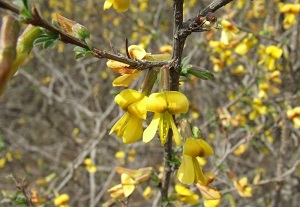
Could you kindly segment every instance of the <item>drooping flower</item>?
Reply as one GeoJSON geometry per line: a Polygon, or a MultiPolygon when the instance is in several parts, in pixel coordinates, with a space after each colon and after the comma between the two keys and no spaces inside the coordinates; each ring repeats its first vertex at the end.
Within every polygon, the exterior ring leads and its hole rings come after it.
{"type": "Polygon", "coordinates": [[[127,89],[120,92],[115,98],[115,102],[126,112],[115,124],[110,131],[110,135],[114,131],[118,137],[122,137],[123,142],[127,144],[127,143],[131,143],[139,140],[142,136],[143,131],[142,122],[143,119],[146,119],[146,104],[147,96],[135,90],[131,89],[127,89]]]}
{"type": "Polygon", "coordinates": [[[114,9],[118,12],[124,12],[128,10],[130,6],[130,0],[106,0],[104,3],[103,10],[107,10],[107,9],[111,8],[112,5],[114,9]]]}
{"type": "Polygon", "coordinates": [[[199,196],[195,193],[193,192],[189,189],[179,184],[176,184],[175,186],[175,190],[178,196],[178,200],[182,201],[183,202],[188,204],[195,205],[199,202],[199,196]]]}
{"type": "Polygon", "coordinates": [[[208,156],[213,154],[213,150],[209,144],[202,139],[194,138],[188,138],[185,143],[183,147],[183,159],[181,164],[178,170],[177,175],[178,180],[182,183],[187,184],[198,183],[196,182],[200,181],[205,184],[205,179],[203,174],[202,169],[197,159],[197,157],[203,157],[208,156]]]}
{"type": "Polygon", "coordinates": [[[149,126],[145,130],[143,134],[143,142],[147,142],[151,141],[154,137],[156,133],[157,129],[159,129],[159,134],[162,146],[166,143],[169,130],[171,128],[173,132],[173,136],[176,144],[181,146],[181,138],[172,116],[172,115],[176,114],[185,113],[188,111],[189,103],[185,95],[177,91],[165,91],[167,92],[155,93],[150,95],[146,105],[147,111],[154,112],[154,116],[149,126]]]}
{"type": "MultiPolygon", "coordinates": [[[[121,75],[120,77],[116,78],[113,82],[113,86],[121,86],[128,87],[135,79],[141,75],[141,71],[136,69],[131,69],[130,70],[129,65],[113,60],[108,60],[107,65],[110,68],[121,75]]],[[[128,47],[128,51],[129,55],[132,59],[143,59],[148,57],[152,54],[146,52],[143,48],[137,45],[132,45],[128,47]]]]}

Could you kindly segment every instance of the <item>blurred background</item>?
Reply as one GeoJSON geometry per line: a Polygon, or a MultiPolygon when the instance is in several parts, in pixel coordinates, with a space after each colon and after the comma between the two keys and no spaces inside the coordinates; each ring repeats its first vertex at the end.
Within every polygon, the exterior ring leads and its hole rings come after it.
{"type": "MultiPolygon", "coordinates": [[[[211,71],[214,75],[213,79],[201,80],[193,76],[181,78],[181,89],[190,101],[189,120],[202,130],[204,139],[213,147],[215,154],[203,161],[203,171],[214,171],[218,179],[212,184],[224,194],[220,206],[297,206],[300,196],[300,159],[299,141],[300,137],[300,103],[299,12],[297,8],[286,11],[281,9],[284,3],[300,3],[296,1],[237,0],[216,12],[218,23],[214,26],[222,25],[224,30],[212,28],[209,32],[195,33],[188,37],[184,50],[184,57],[189,57],[189,64],[211,71]],[[243,177],[248,177],[248,186],[252,188],[252,196],[244,197],[234,182],[243,177]],[[229,39],[228,45],[221,41],[222,32],[234,33],[229,39]],[[222,20],[228,20],[229,26],[222,20]],[[289,15],[290,21],[284,19],[289,15]],[[292,22],[293,14],[296,22],[292,22]]],[[[13,181],[6,177],[12,174],[20,183],[24,178],[29,184],[29,189],[45,200],[40,206],[53,206],[53,198],[58,194],[67,193],[70,197],[69,206],[98,206],[111,198],[107,190],[121,181],[114,169],[114,165],[136,169],[142,167],[152,166],[158,171],[162,163],[163,151],[157,138],[147,145],[141,141],[130,145],[124,145],[121,139],[107,133],[123,112],[114,102],[114,96],[125,88],[112,87],[112,81],[120,75],[106,67],[106,61],[90,57],[74,60],[73,46],[58,42],[55,47],[44,50],[40,47],[35,47],[26,62],[12,79],[5,93],[0,99],[0,206],[10,206],[9,202],[16,197],[18,191],[13,181]],[[84,163],[86,158],[90,158],[98,170],[94,173],[89,173],[84,163]]],[[[146,0],[131,1],[131,7],[126,13],[117,13],[114,9],[103,10],[103,1],[90,0],[78,1],[37,0],[30,3],[37,7],[43,17],[50,22],[56,12],[87,27],[91,34],[92,44],[99,49],[112,52],[116,50],[125,53],[125,38],[128,38],[129,45],[138,44],[144,47],[146,51],[155,54],[169,52],[166,48],[172,45],[172,1],[146,0]]],[[[155,206],[160,192],[153,183],[145,183],[136,190],[130,199],[130,206],[155,206]],[[153,195],[148,200],[142,197],[143,190],[149,185],[153,187],[153,195]]],[[[193,17],[212,1],[186,0],[184,10],[185,20],[193,17]]],[[[138,89],[142,79],[138,79],[129,87],[138,89]]],[[[174,193],[173,185],[178,182],[174,176],[169,192],[174,193]]],[[[0,9],[0,17],[11,13],[0,9]]],[[[204,205],[200,199],[198,207],[204,205]]]]}

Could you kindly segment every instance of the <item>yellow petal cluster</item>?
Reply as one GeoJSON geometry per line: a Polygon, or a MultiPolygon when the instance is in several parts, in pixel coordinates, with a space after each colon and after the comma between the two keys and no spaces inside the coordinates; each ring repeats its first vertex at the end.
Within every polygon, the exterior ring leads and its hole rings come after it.
{"type": "Polygon", "coordinates": [[[247,177],[243,177],[238,180],[234,180],[234,186],[236,189],[238,193],[241,197],[252,197],[252,189],[249,185],[248,187],[248,179],[247,177]]]}
{"type": "MultiPolygon", "coordinates": [[[[113,86],[119,86],[128,87],[135,79],[141,75],[141,71],[136,69],[131,69],[127,64],[113,60],[108,60],[107,63],[107,67],[122,75],[113,81],[113,86]]],[[[152,55],[150,54],[152,53],[147,53],[143,48],[137,45],[132,45],[128,47],[128,51],[129,55],[132,59],[144,59],[152,55]]]]}
{"type": "Polygon", "coordinates": [[[198,183],[198,181],[201,181],[201,183],[205,183],[205,178],[203,174],[202,169],[197,159],[197,157],[203,157],[211,155],[214,153],[213,150],[209,144],[202,139],[192,138],[188,138],[185,143],[183,147],[183,159],[181,164],[178,170],[177,175],[178,180],[183,183],[186,184],[198,183]]]}
{"type": "Polygon", "coordinates": [[[299,4],[284,3],[280,2],[278,5],[279,9],[280,12],[285,14],[285,19],[284,17],[283,23],[284,29],[288,29],[295,25],[297,20],[296,19],[297,15],[300,11],[300,4],[298,3],[299,4]]]}
{"type": "Polygon", "coordinates": [[[151,141],[154,137],[156,133],[157,129],[159,129],[159,134],[162,146],[166,143],[169,130],[171,128],[173,132],[173,137],[177,145],[181,145],[181,138],[176,126],[174,120],[172,116],[174,114],[186,113],[188,111],[189,103],[185,95],[177,91],[165,91],[167,92],[155,93],[150,95],[146,105],[147,111],[154,112],[153,118],[149,126],[145,130],[143,134],[143,142],[147,142],[151,141]]]}
{"type": "Polygon", "coordinates": [[[283,54],[283,50],[280,48],[274,45],[271,45],[265,48],[265,47],[261,45],[259,53],[260,53],[261,59],[258,64],[263,64],[271,71],[275,70],[276,68],[276,60],[280,58],[281,58],[282,54],[283,54]]]}
{"type": "Polygon", "coordinates": [[[60,207],[69,207],[68,203],[70,199],[68,194],[62,194],[60,195],[54,199],[54,205],[60,207]]]}
{"type": "Polygon", "coordinates": [[[223,44],[228,45],[231,40],[235,38],[236,34],[238,31],[237,27],[235,27],[232,23],[227,20],[222,20],[221,24],[222,26],[222,30],[221,35],[220,42],[225,43],[223,44]]]}
{"type": "Polygon", "coordinates": [[[111,8],[112,5],[114,9],[118,12],[124,12],[128,10],[130,6],[130,0],[106,0],[104,4],[104,5],[103,9],[105,10],[111,8]]]}
{"type": "Polygon", "coordinates": [[[292,120],[295,127],[295,128],[300,129],[300,106],[298,106],[292,109],[287,110],[287,117],[291,120],[292,120]]]}
{"type": "Polygon", "coordinates": [[[112,128],[110,133],[115,132],[118,137],[122,137],[123,143],[130,143],[134,142],[138,140],[142,137],[143,129],[142,124],[142,120],[146,118],[146,112],[147,114],[146,107],[147,97],[143,94],[135,90],[131,89],[126,89],[119,93],[115,98],[115,102],[126,112],[115,124],[112,128]]]}

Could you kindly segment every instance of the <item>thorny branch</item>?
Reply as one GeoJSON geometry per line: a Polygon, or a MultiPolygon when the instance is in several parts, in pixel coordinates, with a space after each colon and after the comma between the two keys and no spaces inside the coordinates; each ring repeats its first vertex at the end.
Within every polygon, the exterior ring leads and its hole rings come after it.
{"type": "MultiPolygon", "coordinates": [[[[198,25],[197,20],[200,15],[203,16],[207,15],[210,12],[215,12],[215,11],[229,3],[234,0],[216,0],[214,1],[200,12],[194,19],[187,20],[186,22],[183,22],[183,6],[184,0],[173,0],[173,20],[174,18],[173,27],[173,44],[172,61],[169,66],[170,74],[170,91],[178,91],[179,89],[180,65],[182,57],[184,45],[187,37],[194,31],[190,28],[195,28],[200,29],[194,24],[198,25]]],[[[172,169],[170,162],[173,158],[172,153],[172,138],[173,134],[171,130],[169,130],[167,141],[164,147],[164,172],[161,189],[162,202],[167,202],[168,196],[168,190],[172,169]]],[[[199,25],[200,28],[202,25],[199,25]]]]}
{"type": "MultiPolygon", "coordinates": [[[[144,70],[155,67],[161,67],[169,63],[166,61],[152,61],[132,59],[122,54],[115,54],[101,50],[93,46],[90,47],[84,42],[75,37],[72,36],[65,32],[61,30],[60,30],[51,24],[41,17],[38,11],[35,7],[33,7],[32,12],[33,13],[31,19],[26,22],[26,23],[46,29],[57,34],[59,34],[60,38],[61,41],[67,44],[70,44],[82,47],[89,50],[91,49],[93,53],[91,54],[95,57],[100,59],[104,58],[113,60],[124,63],[129,65],[129,68],[139,69],[140,70],[144,70]]],[[[19,9],[13,6],[8,4],[4,1],[0,0],[0,8],[6,9],[18,14],[20,13],[19,9]]]]}

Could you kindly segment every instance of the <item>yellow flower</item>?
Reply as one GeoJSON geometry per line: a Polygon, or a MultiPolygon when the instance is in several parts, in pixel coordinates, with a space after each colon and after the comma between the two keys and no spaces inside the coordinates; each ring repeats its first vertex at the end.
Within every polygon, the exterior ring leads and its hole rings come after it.
{"type": "Polygon", "coordinates": [[[248,184],[248,178],[246,177],[242,177],[242,178],[238,180],[234,180],[234,182],[233,182],[236,189],[238,193],[241,197],[252,197],[252,187],[249,187],[248,184]]]}
{"type": "Polygon", "coordinates": [[[148,142],[152,140],[155,135],[158,128],[159,128],[159,135],[161,140],[161,144],[164,145],[166,142],[169,130],[170,127],[173,132],[173,136],[176,144],[181,146],[181,138],[178,131],[173,119],[172,115],[175,114],[185,113],[188,111],[189,103],[185,95],[177,91],[165,91],[167,92],[155,93],[151,94],[147,102],[147,111],[154,112],[154,116],[149,126],[145,130],[143,134],[143,141],[148,142]]]}
{"type": "Polygon", "coordinates": [[[257,40],[254,35],[250,33],[247,37],[243,39],[242,43],[238,44],[235,49],[235,53],[240,54],[238,55],[243,55],[247,54],[250,49],[257,43],[257,40]]]}
{"type": "Polygon", "coordinates": [[[128,174],[124,173],[122,173],[121,176],[121,184],[119,184],[109,189],[108,191],[113,198],[119,199],[130,196],[135,189],[136,188],[135,183],[135,182],[128,174]]]}
{"type": "Polygon", "coordinates": [[[106,0],[104,4],[104,5],[103,9],[105,10],[111,8],[112,5],[114,9],[118,12],[123,12],[127,11],[130,6],[130,0],[106,0]]]}
{"type": "Polygon", "coordinates": [[[284,17],[283,23],[284,29],[288,29],[292,27],[296,22],[296,16],[300,11],[300,4],[282,3],[281,2],[278,4],[279,10],[280,12],[285,14],[285,19],[284,17]]]}
{"type": "Polygon", "coordinates": [[[199,196],[195,193],[193,192],[189,189],[179,184],[176,184],[175,186],[175,190],[178,196],[178,199],[183,202],[188,204],[195,205],[199,202],[199,196]]]}
{"type": "MultiPolygon", "coordinates": [[[[108,60],[107,65],[110,68],[121,75],[120,77],[116,78],[113,82],[113,86],[121,86],[128,87],[136,78],[140,76],[142,71],[135,69],[129,69],[129,65],[113,60],[108,60]]],[[[129,55],[132,59],[143,59],[151,56],[150,53],[146,53],[146,51],[141,47],[137,45],[132,45],[128,47],[128,51],[129,55]]]]}
{"type": "Polygon", "coordinates": [[[220,203],[220,199],[215,199],[211,200],[203,198],[204,206],[205,207],[218,207],[220,203]]]}
{"type": "Polygon", "coordinates": [[[276,66],[276,60],[280,58],[282,56],[283,52],[284,51],[280,48],[274,45],[267,46],[269,47],[264,48],[264,46],[259,46],[261,47],[260,51],[262,58],[259,62],[258,64],[260,64],[264,63],[264,64],[268,69],[272,71],[275,70],[276,66]]]}
{"type": "Polygon", "coordinates": [[[207,143],[202,139],[192,138],[188,138],[185,143],[183,147],[183,159],[181,164],[178,170],[177,175],[178,180],[182,183],[187,184],[197,183],[200,180],[203,184],[205,181],[205,179],[203,174],[202,169],[197,159],[198,156],[203,157],[211,155],[214,153],[213,150],[209,144],[207,143]]]}
{"type": "Polygon", "coordinates": [[[143,197],[147,200],[149,200],[152,196],[153,195],[152,190],[150,186],[147,186],[143,192],[143,197]]]}
{"type": "Polygon", "coordinates": [[[70,199],[68,194],[62,194],[60,195],[54,199],[54,202],[55,206],[62,207],[69,207],[68,203],[70,199]]]}
{"type": "Polygon", "coordinates": [[[228,45],[231,40],[235,38],[235,33],[239,32],[238,31],[237,27],[236,27],[230,22],[226,20],[223,20],[221,23],[222,27],[221,38],[220,37],[220,42],[225,43],[223,44],[228,45]]]}
{"type": "Polygon", "coordinates": [[[95,173],[97,171],[97,167],[93,164],[93,162],[90,158],[86,158],[84,161],[85,168],[86,168],[88,172],[93,173],[95,173]]]}
{"type": "Polygon", "coordinates": [[[300,129],[300,106],[298,106],[292,109],[287,110],[287,117],[292,120],[295,128],[300,129]]]}
{"type": "Polygon", "coordinates": [[[260,114],[263,115],[267,114],[268,110],[267,106],[264,105],[261,99],[257,98],[254,98],[252,102],[252,111],[249,115],[250,120],[253,120],[257,118],[260,114]]]}
{"type": "Polygon", "coordinates": [[[115,98],[115,102],[126,112],[115,124],[110,131],[110,135],[114,131],[118,137],[122,137],[123,142],[127,144],[127,143],[131,143],[139,140],[142,136],[143,131],[142,122],[143,119],[146,119],[146,105],[147,97],[143,94],[135,90],[131,89],[127,89],[119,93],[115,98]]]}

